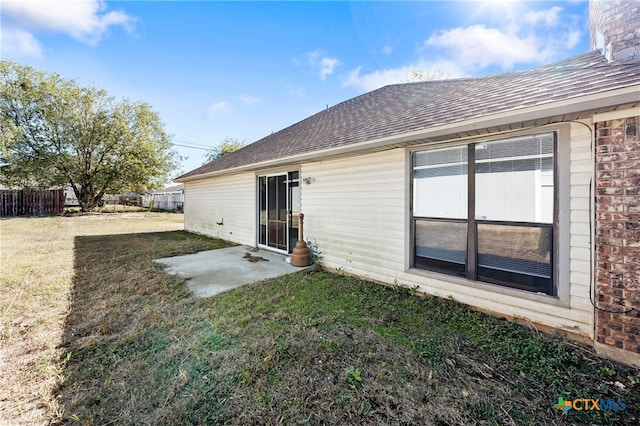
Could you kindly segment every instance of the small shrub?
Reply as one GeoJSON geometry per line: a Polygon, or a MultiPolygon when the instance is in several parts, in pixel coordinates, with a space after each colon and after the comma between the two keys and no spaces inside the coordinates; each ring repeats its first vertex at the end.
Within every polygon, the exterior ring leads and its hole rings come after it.
{"type": "Polygon", "coordinates": [[[307,246],[309,249],[311,257],[310,264],[315,265],[321,266],[321,259],[322,261],[321,251],[319,250],[317,242],[314,240],[307,239],[306,242],[307,246]]]}
{"type": "Polygon", "coordinates": [[[361,388],[363,385],[363,381],[361,375],[361,371],[351,365],[348,369],[345,380],[349,385],[352,389],[361,388]]]}

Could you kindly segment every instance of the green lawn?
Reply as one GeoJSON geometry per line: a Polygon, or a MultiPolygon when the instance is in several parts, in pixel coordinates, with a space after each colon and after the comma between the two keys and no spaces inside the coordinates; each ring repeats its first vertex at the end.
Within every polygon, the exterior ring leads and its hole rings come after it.
{"type": "MultiPolygon", "coordinates": [[[[392,288],[328,272],[298,274],[261,282],[207,299],[192,298],[178,279],[165,274],[151,261],[156,258],[227,246],[226,242],[178,231],[139,233],[119,229],[119,220],[109,221],[110,230],[98,233],[73,224],[81,217],[2,220],[3,250],[19,233],[6,232],[26,220],[33,235],[45,235],[54,222],[73,231],[64,249],[73,261],[67,278],[61,277],[55,292],[66,291],[68,296],[56,302],[61,310],[57,347],[41,360],[42,368],[14,380],[50,382],[39,408],[20,403],[0,405],[0,420],[25,425],[32,409],[44,412],[38,420],[73,424],[382,424],[442,425],[497,424],[635,424],[640,422],[640,371],[598,358],[590,348],[473,311],[451,300],[417,297],[405,288],[392,288]],[[582,398],[625,399],[625,411],[570,411],[565,415],[553,407],[561,396],[566,400],[582,398]]],[[[19,312],[9,308],[0,320],[9,331],[1,342],[8,347],[18,344],[19,312]]],[[[151,222],[167,220],[165,215],[147,215],[139,221],[151,232],[151,222]]],[[[38,318],[39,307],[21,304],[38,318]]],[[[12,280],[30,273],[18,269],[12,280]]],[[[9,400],[26,399],[25,395],[11,395],[9,400]]],[[[18,256],[34,255],[32,250],[18,256]]]]}

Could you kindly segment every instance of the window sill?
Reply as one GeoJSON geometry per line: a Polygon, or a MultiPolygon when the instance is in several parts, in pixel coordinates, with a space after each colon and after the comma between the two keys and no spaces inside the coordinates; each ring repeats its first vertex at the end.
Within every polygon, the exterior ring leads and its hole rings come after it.
{"type": "Polygon", "coordinates": [[[518,298],[564,308],[570,308],[569,304],[566,303],[557,296],[552,296],[541,293],[536,293],[502,286],[495,284],[471,280],[464,278],[422,269],[410,267],[406,272],[413,275],[429,278],[448,283],[477,289],[489,292],[518,298]]]}

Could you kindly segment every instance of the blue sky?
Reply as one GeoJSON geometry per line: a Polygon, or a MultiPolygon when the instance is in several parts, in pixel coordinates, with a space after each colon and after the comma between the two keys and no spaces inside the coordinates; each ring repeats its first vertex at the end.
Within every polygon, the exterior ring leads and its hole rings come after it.
{"type": "Polygon", "coordinates": [[[250,143],[295,123],[327,107],[385,85],[408,81],[411,70],[442,70],[449,78],[484,75],[533,67],[589,51],[588,1],[519,1],[329,2],[100,1],[96,0],[3,0],[0,6],[0,57],[73,79],[83,85],[93,85],[108,90],[113,96],[148,102],[159,113],[181,156],[188,157],[173,176],[200,166],[205,150],[182,146],[213,147],[229,136],[250,143]]]}

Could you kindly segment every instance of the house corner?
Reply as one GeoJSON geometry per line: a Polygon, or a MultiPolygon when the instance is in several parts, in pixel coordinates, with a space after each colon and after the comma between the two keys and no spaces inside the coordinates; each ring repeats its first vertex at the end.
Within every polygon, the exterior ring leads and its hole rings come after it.
{"type": "Polygon", "coordinates": [[[635,108],[626,114],[620,113],[611,115],[603,114],[602,121],[597,120],[596,127],[595,214],[595,348],[599,354],[640,368],[640,261],[640,176],[640,109],[635,108]]]}

